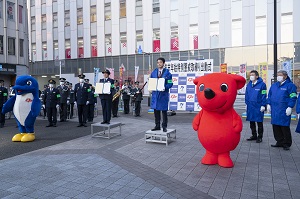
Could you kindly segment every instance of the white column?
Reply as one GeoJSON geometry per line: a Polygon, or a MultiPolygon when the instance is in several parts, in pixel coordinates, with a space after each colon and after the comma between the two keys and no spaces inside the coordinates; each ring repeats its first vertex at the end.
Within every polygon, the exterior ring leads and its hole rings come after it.
{"type": "Polygon", "coordinates": [[[199,0],[199,14],[198,25],[199,35],[198,39],[199,49],[209,49],[210,47],[210,40],[209,21],[209,0],[199,0]]]}
{"type": "Polygon", "coordinates": [[[42,39],[41,22],[41,0],[36,0],[35,3],[35,9],[36,27],[36,61],[42,61],[42,53],[43,55],[42,46],[42,39]]]}
{"type": "Polygon", "coordinates": [[[104,0],[98,0],[97,3],[97,38],[97,53],[98,57],[106,56],[105,55],[105,38],[104,23],[105,19],[104,18],[104,0]]]}
{"type": "Polygon", "coordinates": [[[143,10],[143,38],[144,48],[143,46],[144,52],[153,52],[153,31],[152,12],[152,1],[147,0],[143,0],[142,2],[143,10]]]}
{"type": "Polygon", "coordinates": [[[78,56],[78,45],[77,22],[77,1],[75,0],[70,0],[70,35],[71,53],[71,58],[77,58],[78,56]]]}
{"type": "Polygon", "coordinates": [[[242,3],[242,42],[243,46],[248,46],[255,45],[255,1],[251,0],[243,0],[242,3]]]}
{"type": "Polygon", "coordinates": [[[160,30],[161,52],[169,52],[170,50],[170,38],[171,34],[170,23],[170,1],[166,1],[166,0],[164,1],[160,1],[160,30]]]}
{"type": "Polygon", "coordinates": [[[179,0],[178,4],[179,6],[178,10],[179,16],[178,26],[179,32],[179,50],[182,51],[189,50],[189,28],[190,24],[189,19],[189,3],[186,2],[186,0],[179,0]]]}
{"type": "MultiPolygon", "coordinates": [[[[136,46],[136,31],[135,12],[135,0],[127,0],[127,6],[126,10],[127,20],[127,54],[135,54],[136,46]]],[[[146,34],[144,29],[143,33],[144,41],[145,43],[145,37],[144,35],[146,34]]],[[[143,8],[144,6],[144,0],[143,2],[143,8]]]]}
{"type": "Polygon", "coordinates": [[[83,34],[84,48],[84,58],[91,57],[91,33],[90,29],[91,25],[90,20],[90,1],[84,1],[83,6],[83,22],[84,20],[83,26],[84,30],[83,34]]]}
{"type": "Polygon", "coordinates": [[[53,60],[53,22],[52,1],[46,1],[46,8],[47,26],[47,59],[49,60],[53,60]]]}
{"type": "MultiPolygon", "coordinates": [[[[120,44],[119,46],[120,40],[120,32],[119,28],[120,14],[120,5],[119,1],[111,1],[111,10],[112,20],[111,18],[112,24],[112,55],[120,55],[120,44]]],[[[128,10],[129,12],[133,12],[132,10],[128,10]]],[[[126,10],[128,9],[127,7],[126,10]]]]}
{"type": "Polygon", "coordinates": [[[64,21],[65,15],[64,4],[64,0],[58,0],[58,43],[59,59],[65,59],[65,37],[64,32],[65,26],[64,21]]]}
{"type": "Polygon", "coordinates": [[[293,37],[294,37],[293,41],[296,42],[300,42],[300,12],[295,8],[300,8],[300,1],[298,0],[294,0],[293,3],[293,9],[294,7],[293,14],[293,37]]]}
{"type": "MultiPolygon", "coordinates": [[[[274,42],[274,0],[268,0],[267,3],[267,43],[269,44],[273,44],[274,42]]],[[[277,0],[277,42],[280,43],[281,39],[281,13],[280,0],[277,0]]],[[[299,3],[300,3],[298,0],[294,0],[296,1],[299,3]]],[[[294,23],[295,25],[295,20],[294,23]]],[[[293,14],[295,14],[294,12],[293,14]]]]}
{"type": "Polygon", "coordinates": [[[219,40],[219,47],[222,48],[227,47],[231,47],[232,45],[232,34],[231,36],[232,25],[231,20],[232,22],[231,15],[231,0],[222,0],[224,1],[220,1],[220,9],[219,28],[220,26],[219,33],[220,33],[219,40]]]}

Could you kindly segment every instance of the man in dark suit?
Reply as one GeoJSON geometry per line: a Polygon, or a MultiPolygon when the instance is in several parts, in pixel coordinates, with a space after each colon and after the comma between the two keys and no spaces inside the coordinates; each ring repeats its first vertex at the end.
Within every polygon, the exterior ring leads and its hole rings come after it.
{"type": "Polygon", "coordinates": [[[75,92],[72,88],[72,83],[68,83],[70,84],[68,86],[70,91],[67,103],[68,103],[68,113],[69,119],[72,119],[74,114],[73,115],[74,111],[75,96],[75,92]]]}
{"type": "MultiPolygon", "coordinates": [[[[112,100],[112,113],[113,117],[118,117],[118,106],[120,97],[116,98],[113,102],[112,100]]],[[[118,92],[119,92],[120,89],[118,80],[115,80],[114,83],[114,87],[112,95],[113,96],[118,92]]]]}
{"type": "Polygon", "coordinates": [[[59,78],[60,84],[57,88],[59,91],[61,97],[60,98],[60,122],[66,122],[67,118],[67,102],[70,91],[68,87],[65,84],[66,79],[64,78],[59,78]]]}
{"type": "Polygon", "coordinates": [[[49,88],[46,89],[43,97],[43,101],[44,103],[43,108],[46,108],[47,115],[49,124],[45,127],[52,127],[50,126],[56,127],[57,119],[57,108],[59,108],[60,96],[59,90],[54,87],[55,83],[56,84],[55,80],[51,79],[47,82],[49,83],[49,88]]]}
{"type": "MultiPolygon", "coordinates": [[[[47,88],[48,88],[48,85],[44,85],[44,88],[42,92],[41,90],[41,97],[40,95],[41,101],[41,103],[44,104],[46,103],[42,100],[44,100],[44,96],[47,88]]],[[[42,110],[43,108],[43,117],[45,120],[46,114],[46,108],[43,107],[42,110]]]]}
{"type": "Polygon", "coordinates": [[[8,97],[8,91],[6,87],[4,87],[4,80],[0,80],[0,128],[3,128],[5,123],[5,116],[6,115],[2,114],[2,109],[5,102],[7,101],[8,97]]]}
{"type": "Polygon", "coordinates": [[[95,94],[95,90],[93,86],[91,85],[93,84],[89,84],[91,91],[90,93],[89,91],[89,96],[91,100],[89,102],[87,110],[88,111],[87,118],[88,122],[93,122],[94,116],[94,110],[97,103],[97,100],[98,94],[95,94]]]}
{"type": "Polygon", "coordinates": [[[104,76],[105,77],[98,82],[103,83],[110,83],[111,85],[110,94],[99,94],[100,99],[101,101],[103,116],[103,121],[100,123],[103,124],[110,124],[111,116],[111,112],[112,102],[113,94],[112,96],[114,85],[114,80],[110,78],[109,79],[110,71],[106,69],[106,70],[102,72],[104,76]]]}
{"type": "Polygon", "coordinates": [[[85,75],[81,74],[77,77],[79,77],[79,83],[76,84],[74,89],[75,95],[75,102],[77,105],[78,112],[79,124],[77,127],[81,127],[82,126],[87,127],[86,123],[87,119],[87,105],[88,105],[90,100],[89,97],[89,92],[91,92],[91,89],[90,89],[88,84],[84,83],[84,81],[85,75]]]}
{"type": "Polygon", "coordinates": [[[135,117],[136,117],[140,116],[141,104],[141,102],[143,98],[142,91],[138,86],[139,86],[139,82],[137,81],[136,80],[134,88],[132,89],[132,93],[134,96],[133,95],[133,100],[135,104],[135,117]]]}
{"type": "Polygon", "coordinates": [[[124,95],[122,95],[124,106],[124,112],[125,114],[129,114],[130,110],[129,106],[130,98],[131,86],[130,88],[129,81],[127,80],[125,80],[124,85],[122,87],[122,94],[124,95]]]}

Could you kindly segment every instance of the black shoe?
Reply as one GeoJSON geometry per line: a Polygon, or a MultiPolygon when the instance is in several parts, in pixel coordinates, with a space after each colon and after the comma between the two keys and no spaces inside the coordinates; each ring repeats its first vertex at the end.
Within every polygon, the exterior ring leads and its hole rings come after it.
{"type": "Polygon", "coordinates": [[[157,131],[161,130],[160,127],[156,127],[152,129],[150,130],[152,131],[157,131]]]}
{"type": "Polygon", "coordinates": [[[251,136],[251,137],[246,140],[249,141],[257,140],[257,137],[255,136],[251,136]]]}
{"type": "Polygon", "coordinates": [[[88,125],[84,124],[81,126],[88,127],[86,126],[88,125]]]}
{"type": "Polygon", "coordinates": [[[110,121],[107,121],[106,124],[110,124],[110,121]]]}
{"type": "Polygon", "coordinates": [[[49,124],[45,127],[50,127],[54,125],[51,124],[49,124]]]}
{"type": "Polygon", "coordinates": [[[257,138],[256,143],[261,143],[262,142],[262,138],[257,138]]]}
{"type": "Polygon", "coordinates": [[[290,147],[285,145],[283,146],[283,150],[287,150],[286,151],[290,150],[290,147]]]}
{"type": "Polygon", "coordinates": [[[167,132],[167,128],[163,128],[163,132],[167,132]]]}
{"type": "Polygon", "coordinates": [[[53,124],[53,127],[57,127],[56,124],[53,124]]]}
{"type": "Polygon", "coordinates": [[[102,123],[101,121],[101,124],[105,124],[106,122],[107,121],[103,121],[102,123]]]}
{"type": "Polygon", "coordinates": [[[76,127],[80,127],[84,125],[80,124],[76,127]]]}
{"type": "Polygon", "coordinates": [[[276,143],[275,145],[271,145],[271,147],[283,147],[283,145],[279,144],[276,143]]]}

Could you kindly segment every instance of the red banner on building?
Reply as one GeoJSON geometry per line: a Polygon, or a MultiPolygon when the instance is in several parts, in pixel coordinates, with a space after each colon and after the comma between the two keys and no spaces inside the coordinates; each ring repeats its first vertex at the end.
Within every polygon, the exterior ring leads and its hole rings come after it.
{"type": "Polygon", "coordinates": [[[83,47],[79,47],[78,50],[78,58],[84,58],[84,48],[83,47]]]}
{"type": "Polygon", "coordinates": [[[91,49],[91,56],[93,57],[97,57],[97,46],[92,46],[91,49]]]}
{"type": "Polygon", "coordinates": [[[160,40],[153,40],[153,52],[160,52],[160,40]]]}
{"type": "Polygon", "coordinates": [[[71,49],[66,49],[65,52],[65,58],[67,59],[71,59],[71,49]]]}
{"type": "Polygon", "coordinates": [[[171,51],[178,51],[179,49],[179,41],[177,37],[173,38],[171,38],[171,51]]]}
{"type": "Polygon", "coordinates": [[[193,36],[193,41],[195,51],[197,48],[198,50],[198,36],[196,35],[193,36]]]}

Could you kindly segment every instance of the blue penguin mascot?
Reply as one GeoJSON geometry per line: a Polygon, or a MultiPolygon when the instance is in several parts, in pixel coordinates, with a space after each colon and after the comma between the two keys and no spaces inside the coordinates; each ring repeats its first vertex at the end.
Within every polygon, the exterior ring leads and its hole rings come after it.
{"type": "Polygon", "coordinates": [[[13,86],[14,92],[15,90],[16,95],[10,98],[4,105],[2,109],[2,113],[4,114],[12,110],[17,121],[18,126],[20,133],[16,134],[12,139],[13,142],[30,142],[35,140],[34,125],[36,118],[39,114],[41,109],[41,103],[39,97],[39,89],[38,82],[33,77],[29,76],[19,76],[16,81],[15,86],[13,86]]]}

